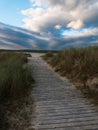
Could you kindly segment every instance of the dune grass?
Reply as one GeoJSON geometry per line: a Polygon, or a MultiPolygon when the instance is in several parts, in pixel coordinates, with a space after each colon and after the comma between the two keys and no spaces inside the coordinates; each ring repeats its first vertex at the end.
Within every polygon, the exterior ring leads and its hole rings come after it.
{"type": "Polygon", "coordinates": [[[0,53],[0,129],[4,130],[6,129],[8,130],[19,129],[19,130],[23,128],[23,126],[20,126],[19,122],[20,124],[19,118],[27,121],[28,119],[29,118],[25,119],[25,114],[26,116],[29,112],[30,107],[28,108],[28,112],[25,112],[26,107],[27,107],[32,100],[29,95],[32,88],[32,84],[34,84],[34,80],[32,76],[31,72],[28,67],[27,62],[27,55],[20,53],[13,53],[7,52],[9,53],[3,52],[4,53],[0,53]],[[16,123],[17,125],[15,129],[15,127],[16,123]],[[11,120],[11,118],[13,119],[15,120],[11,120]],[[8,113],[10,112],[11,114],[8,113]],[[13,126],[11,125],[13,124],[13,126]],[[12,126],[12,129],[11,127],[12,126]]]}
{"type": "Polygon", "coordinates": [[[30,85],[35,81],[32,78],[31,73],[26,64],[27,60],[27,58],[24,54],[8,53],[3,53],[5,54],[0,54],[0,95],[3,99],[4,96],[5,98],[12,97],[12,98],[18,96],[22,94],[29,89],[30,85]]]}
{"type": "Polygon", "coordinates": [[[48,63],[50,63],[55,70],[63,76],[65,76],[70,79],[78,85],[77,87],[80,89],[89,96],[92,97],[94,97],[98,99],[98,47],[94,46],[94,47],[81,48],[75,49],[77,48],[72,48],[60,51],[60,52],[55,55],[51,54],[48,54],[43,58],[46,59],[48,63]],[[95,80],[96,78],[96,82],[95,80]]]}

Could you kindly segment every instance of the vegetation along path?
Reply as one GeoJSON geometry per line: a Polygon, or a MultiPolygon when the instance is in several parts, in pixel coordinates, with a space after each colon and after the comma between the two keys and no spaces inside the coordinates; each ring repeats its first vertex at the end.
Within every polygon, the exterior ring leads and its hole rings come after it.
{"type": "Polygon", "coordinates": [[[33,119],[33,122],[32,127],[30,130],[34,128],[36,129],[34,130],[98,130],[98,113],[97,108],[86,99],[72,84],[65,80],[64,80],[54,72],[52,70],[42,58],[38,57],[32,57],[31,59],[30,57],[29,65],[32,69],[33,67],[33,74],[35,78],[36,82],[34,89],[32,93],[34,97],[35,101],[35,119],[33,119]]]}

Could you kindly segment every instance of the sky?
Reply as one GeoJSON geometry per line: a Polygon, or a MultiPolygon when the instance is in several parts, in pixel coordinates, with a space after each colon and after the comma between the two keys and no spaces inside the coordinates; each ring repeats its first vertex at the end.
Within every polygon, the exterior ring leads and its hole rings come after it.
{"type": "Polygon", "coordinates": [[[25,17],[21,14],[21,10],[26,9],[32,5],[30,4],[29,0],[0,0],[0,22],[7,24],[8,24],[20,27],[22,26],[22,19],[25,17]]]}
{"type": "Polygon", "coordinates": [[[57,39],[66,38],[64,39],[73,38],[79,38],[77,37],[83,38],[92,36],[93,39],[92,42],[97,43],[98,41],[98,31],[98,0],[0,0],[0,22],[1,22],[12,25],[25,28],[37,33],[45,37],[47,37],[51,39],[55,38],[57,39]]]}

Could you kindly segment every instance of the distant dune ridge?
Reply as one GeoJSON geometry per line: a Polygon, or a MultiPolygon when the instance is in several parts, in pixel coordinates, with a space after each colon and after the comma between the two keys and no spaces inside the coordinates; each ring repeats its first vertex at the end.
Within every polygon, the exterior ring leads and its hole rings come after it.
{"type": "Polygon", "coordinates": [[[49,37],[48,35],[44,34],[38,33],[21,28],[8,25],[1,23],[0,24],[0,49],[10,49],[15,50],[26,49],[43,50],[56,50],[63,49],[67,47],[79,47],[83,46],[94,45],[92,44],[97,45],[98,43],[98,42],[94,42],[97,41],[98,37],[98,36],[90,36],[92,35],[81,37],[65,37],[67,36],[63,37],[49,37]],[[93,40],[96,39],[95,41],[93,40]]]}

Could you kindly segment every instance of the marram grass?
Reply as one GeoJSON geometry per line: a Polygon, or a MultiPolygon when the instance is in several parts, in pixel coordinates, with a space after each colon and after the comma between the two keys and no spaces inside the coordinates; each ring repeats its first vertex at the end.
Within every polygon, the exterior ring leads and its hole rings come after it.
{"type": "Polygon", "coordinates": [[[86,90],[88,90],[85,92],[90,94],[89,95],[97,97],[98,100],[98,97],[98,65],[98,47],[96,46],[92,46],[94,47],[78,48],[73,48],[67,49],[60,51],[56,54],[54,55],[49,53],[48,55],[47,53],[45,57],[44,57],[47,62],[50,63],[55,70],[56,71],[63,76],[65,76],[70,79],[74,82],[79,84],[78,88],[82,89],[83,91],[86,90]],[[95,79],[95,78],[97,79],[95,84],[91,82],[96,80],[95,79]],[[89,80],[89,85],[88,83],[89,80]],[[92,87],[91,85],[92,83],[92,87]],[[95,86],[95,90],[94,88],[95,86]]]}
{"type": "Polygon", "coordinates": [[[29,89],[31,85],[34,81],[32,77],[31,73],[27,66],[26,61],[27,63],[27,58],[24,54],[14,53],[1,53],[0,56],[0,97],[6,97],[4,98],[12,97],[16,97],[22,95],[20,94],[25,94],[25,92],[29,89]]]}

